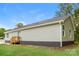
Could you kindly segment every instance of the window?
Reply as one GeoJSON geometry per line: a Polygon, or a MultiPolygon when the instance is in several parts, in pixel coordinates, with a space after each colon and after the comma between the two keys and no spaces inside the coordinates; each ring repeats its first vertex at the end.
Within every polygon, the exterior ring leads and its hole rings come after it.
{"type": "Polygon", "coordinates": [[[71,39],[71,30],[69,30],[69,36],[71,39]]]}
{"type": "Polygon", "coordinates": [[[62,25],[62,35],[65,36],[64,25],[62,25]]]}
{"type": "Polygon", "coordinates": [[[62,29],[64,30],[64,25],[62,25],[62,29]]]}

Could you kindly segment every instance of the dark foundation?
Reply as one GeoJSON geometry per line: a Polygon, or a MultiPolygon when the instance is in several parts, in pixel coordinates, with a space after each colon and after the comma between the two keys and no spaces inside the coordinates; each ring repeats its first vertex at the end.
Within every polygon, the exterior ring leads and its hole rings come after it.
{"type": "MultiPolygon", "coordinates": [[[[27,45],[35,45],[42,46],[55,47],[60,47],[60,42],[49,42],[37,41],[21,41],[20,44],[27,45]]],[[[74,44],[74,41],[64,41],[63,43],[62,41],[62,46],[71,45],[69,44],[74,44]]],[[[5,41],[6,43],[10,43],[10,41],[5,41]]]]}

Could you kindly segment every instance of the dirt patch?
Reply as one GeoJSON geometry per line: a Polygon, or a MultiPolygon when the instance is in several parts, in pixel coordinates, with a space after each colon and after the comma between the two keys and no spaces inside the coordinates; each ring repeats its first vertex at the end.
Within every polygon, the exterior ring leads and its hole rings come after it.
{"type": "Polygon", "coordinates": [[[67,49],[73,49],[79,47],[79,45],[75,44],[71,44],[73,45],[70,45],[62,47],[50,47],[42,46],[30,45],[22,45],[24,46],[28,47],[26,46],[37,48],[44,48],[50,50],[58,50],[63,51],[67,49]]]}

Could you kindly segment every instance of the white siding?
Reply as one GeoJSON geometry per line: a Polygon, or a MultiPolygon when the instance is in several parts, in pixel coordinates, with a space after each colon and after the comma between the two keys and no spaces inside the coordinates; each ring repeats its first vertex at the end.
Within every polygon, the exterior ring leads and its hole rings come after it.
{"type": "Polygon", "coordinates": [[[11,32],[13,33],[8,33],[8,37],[6,33],[5,37],[5,40],[9,40],[14,36],[18,36],[18,32],[11,32]]]}
{"type": "Polygon", "coordinates": [[[64,24],[65,29],[64,27],[65,31],[65,36],[63,37],[63,41],[74,41],[74,31],[73,26],[70,19],[67,19],[64,24]],[[71,38],[70,35],[69,30],[71,30],[71,38]]]}
{"type": "Polygon", "coordinates": [[[22,39],[22,41],[50,41],[50,42],[54,41],[59,42],[61,37],[60,31],[61,32],[60,26],[62,25],[58,24],[54,24],[56,25],[51,25],[42,27],[34,28],[26,30],[21,31],[20,34],[19,34],[22,39]]]}

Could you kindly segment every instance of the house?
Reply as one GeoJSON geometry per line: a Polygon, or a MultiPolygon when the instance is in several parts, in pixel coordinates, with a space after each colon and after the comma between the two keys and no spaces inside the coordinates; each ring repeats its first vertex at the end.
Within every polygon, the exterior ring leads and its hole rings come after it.
{"type": "Polygon", "coordinates": [[[32,45],[38,45],[47,46],[62,47],[66,45],[73,44],[74,42],[74,28],[73,23],[70,17],[68,16],[63,16],[65,17],[61,17],[55,18],[57,17],[46,20],[44,20],[39,22],[24,26],[21,28],[12,29],[5,32],[5,42],[8,43],[10,42],[10,40],[13,36],[17,36],[21,37],[21,44],[32,45]]]}

